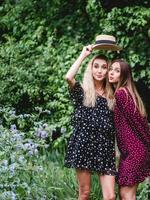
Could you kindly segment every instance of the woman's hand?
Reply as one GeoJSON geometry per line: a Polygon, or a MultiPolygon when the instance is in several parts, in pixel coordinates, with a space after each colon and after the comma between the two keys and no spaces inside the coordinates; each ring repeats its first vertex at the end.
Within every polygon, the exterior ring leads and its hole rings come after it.
{"type": "Polygon", "coordinates": [[[91,54],[93,49],[92,48],[93,45],[86,45],[88,46],[84,46],[83,48],[80,56],[83,58],[84,58],[91,54]]]}

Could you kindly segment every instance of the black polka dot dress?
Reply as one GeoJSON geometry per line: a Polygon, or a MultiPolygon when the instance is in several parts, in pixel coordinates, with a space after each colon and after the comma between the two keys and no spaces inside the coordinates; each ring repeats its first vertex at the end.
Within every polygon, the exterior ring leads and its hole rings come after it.
{"type": "Polygon", "coordinates": [[[93,172],[97,172],[103,175],[116,175],[115,160],[115,135],[113,119],[113,113],[108,108],[107,104],[107,100],[102,96],[98,96],[96,102],[96,107],[87,107],[83,105],[84,92],[79,82],[76,82],[74,88],[70,91],[70,95],[73,102],[74,107],[74,111],[72,119],[73,132],[69,140],[68,145],[65,161],[65,166],[71,168],[75,168],[91,170],[89,171],[93,172]]]}

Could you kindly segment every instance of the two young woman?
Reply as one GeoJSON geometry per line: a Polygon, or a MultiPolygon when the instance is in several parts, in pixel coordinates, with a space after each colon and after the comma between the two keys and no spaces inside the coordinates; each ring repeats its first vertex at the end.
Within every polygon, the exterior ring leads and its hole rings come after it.
{"type": "Polygon", "coordinates": [[[73,133],[69,141],[65,164],[68,167],[72,167],[76,169],[77,176],[79,187],[79,200],[89,200],[90,190],[91,173],[95,171],[98,174],[102,189],[103,197],[104,200],[115,200],[115,194],[114,190],[116,173],[115,164],[115,134],[112,107],[112,89],[115,89],[115,97],[116,101],[114,109],[115,121],[115,125],[117,132],[117,141],[121,155],[118,173],[119,171],[118,182],[120,189],[120,199],[125,200],[135,200],[137,186],[139,182],[142,182],[150,173],[150,165],[149,161],[150,157],[149,151],[150,141],[150,134],[148,125],[144,115],[144,108],[135,88],[133,82],[129,65],[121,60],[114,61],[109,70],[107,58],[103,56],[94,57],[90,62],[85,72],[82,85],[75,80],[75,76],[78,71],[81,64],[86,57],[92,53],[92,46],[90,45],[83,48],[81,54],[66,74],[66,79],[70,88],[70,95],[75,108],[73,118],[73,133]],[[109,81],[113,86],[112,88],[106,83],[107,71],[108,73],[109,81]],[[143,125],[138,125],[140,121],[143,125]],[[140,167],[144,164],[144,168],[140,167]]]}

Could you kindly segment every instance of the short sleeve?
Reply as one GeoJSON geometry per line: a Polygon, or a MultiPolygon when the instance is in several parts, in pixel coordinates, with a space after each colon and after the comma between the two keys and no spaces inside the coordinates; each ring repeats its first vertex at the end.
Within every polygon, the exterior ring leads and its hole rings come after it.
{"type": "Polygon", "coordinates": [[[83,103],[84,93],[83,89],[80,83],[78,82],[76,82],[73,88],[69,89],[69,91],[70,97],[72,101],[74,106],[78,106],[82,104],[83,103]]]}

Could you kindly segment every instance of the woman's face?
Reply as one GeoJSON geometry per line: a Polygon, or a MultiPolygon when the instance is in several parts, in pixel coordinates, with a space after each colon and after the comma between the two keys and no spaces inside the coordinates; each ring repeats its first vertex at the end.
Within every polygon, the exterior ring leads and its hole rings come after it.
{"type": "Polygon", "coordinates": [[[119,82],[121,73],[120,64],[117,62],[115,62],[110,66],[108,74],[108,78],[110,83],[117,84],[119,82]]]}
{"type": "Polygon", "coordinates": [[[101,81],[105,79],[107,75],[108,65],[107,67],[107,62],[105,60],[98,58],[94,60],[92,68],[92,74],[95,81],[101,81]]]}

